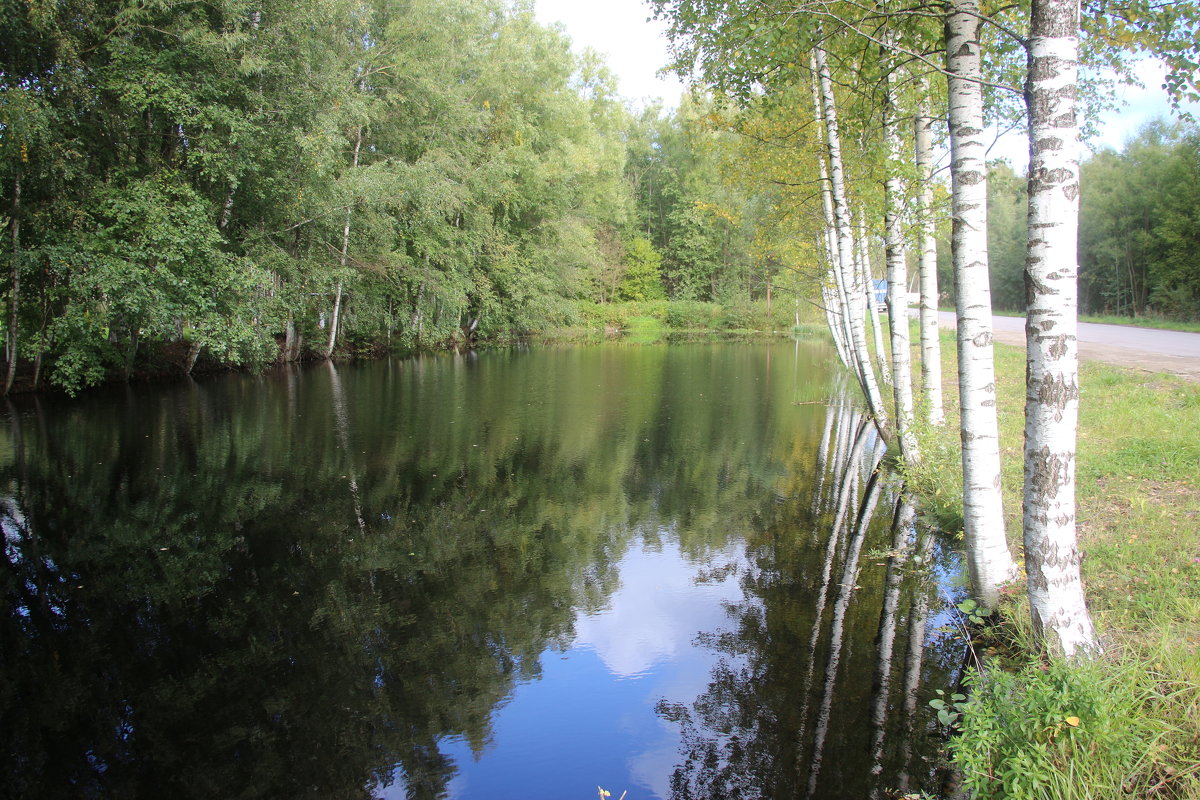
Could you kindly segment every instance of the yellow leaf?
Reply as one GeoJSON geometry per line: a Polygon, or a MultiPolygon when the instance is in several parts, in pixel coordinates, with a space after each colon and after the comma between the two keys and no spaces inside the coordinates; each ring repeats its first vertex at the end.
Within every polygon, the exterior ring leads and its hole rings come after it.
{"type": "Polygon", "coordinates": [[[1079,727],[1081,721],[1079,717],[1075,716],[1069,716],[1064,720],[1067,724],[1073,727],[1079,727]]]}

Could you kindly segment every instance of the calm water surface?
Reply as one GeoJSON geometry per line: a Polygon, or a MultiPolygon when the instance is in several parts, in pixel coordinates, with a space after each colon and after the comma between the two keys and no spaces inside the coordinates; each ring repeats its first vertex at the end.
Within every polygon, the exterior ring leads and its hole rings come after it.
{"type": "Polygon", "coordinates": [[[0,420],[0,511],[5,539],[0,701],[5,747],[0,792],[4,797],[225,798],[595,798],[598,785],[629,798],[862,798],[931,784],[937,740],[927,701],[959,668],[962,647],[946,626],[957,558],[913,523],[912,510],[880,464],[883,449],[832,372],[827,348],[783,342],[751,345],[597,346],[430,357],[107,390],[76,401],[24,398],[0,420]]]}

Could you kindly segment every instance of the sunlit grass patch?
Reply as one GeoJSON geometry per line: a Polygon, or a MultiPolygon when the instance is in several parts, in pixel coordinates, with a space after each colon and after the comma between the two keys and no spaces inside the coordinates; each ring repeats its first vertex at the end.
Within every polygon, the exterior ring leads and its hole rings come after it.
{"type": "MultiPolygon", "coordinates": [[[[1077,521],[1087,599],[1106,650],[1105,656],[1076,670],[1044,661],[1032,641],[1023,587],[1005,610],[1006,636],[1022,644],[1005,674],[993,669],[977,687],[963,713],[963,735],[955,745],[956,758],[978,796],[1020,798],[1200,798],[1200,434],[1200,387],[1177,378],[1085,362],[1081,367],[1081,398],[1077,464],[1077,521]],[[1068,716],[1079,716],[1080,728],[1061,727],[1068,716]]],[[[955,390],[956,373],[954,339],[948,332],[942,340],[948,423],[943,428],[923,431],[924,464],[913,471],[912,482],[938,521],[961,526],[961,466],[955,390]]],[[[999,344],[996,349],[996,375],[1007,533],[1014,553],[1020,559],[1024,383],[1024,350],[999,344]]]]}
{"type": "Polygon", "coordinates": [[[1088,315],[1080,317],[1080,321],[1093,323],[1122,325],[1136,327],[1156,328],[1189,332],[1200,332],[1200,323],[1150,316],[1134,317],[1111,315],[1088,315]]]}
{"type": "Polygon", "coordinates": [[[1168,653],[1116,647],[1114,654],[1078,664],[1030,662],[1012,671],[993,670],[973,677],[970,700],[964,704],[960,732],[951,747],[969,789],[978,797],[1050,798],[1195,797],[1200,790],[1200,744],[1197,735],[1200,683],[1187,675],[1187,666],[1173,661],[1168,653]],[[1158,659],[1147,667],[1146,655],[1157,655],[1158,659]]]}

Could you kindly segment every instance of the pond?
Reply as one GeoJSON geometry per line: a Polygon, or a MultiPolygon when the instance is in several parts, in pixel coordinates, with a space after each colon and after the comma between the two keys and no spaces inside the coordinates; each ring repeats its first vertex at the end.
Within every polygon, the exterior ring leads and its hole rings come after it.
{"type": "Polygon", "coordinates": [[[223,376],[157,386],[114,387],[80,399],[18,398],[0,422],[0,512],[6,541],[0,718],[6,733],[0,794],[9,797],[343,798],[596,798],[601,786],[616,798],[860,798],[934,785],[940,736],[927,701],[958,676],[964,647],[950,622],[961,570],[954,549],[919,525],[827,347],[782,340],[767,344],[609,345],[505,350],[223,376]]]}

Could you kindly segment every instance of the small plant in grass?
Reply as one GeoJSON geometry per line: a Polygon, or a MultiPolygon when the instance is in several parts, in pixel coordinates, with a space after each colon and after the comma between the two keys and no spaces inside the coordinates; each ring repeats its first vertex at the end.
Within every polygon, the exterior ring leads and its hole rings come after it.
{"type": "Polygon", "coordinates": [[[986,676],[970,673],[971,699],[968,704],[946,705],[950,713],[967,711],[956,719],[960,733],[950,746],[968,788],[975,797],[1032,798],[1115,797],[1145,789],[1163,773],[1180,774],[1177,766],[1153,763],[1164,754],[1163,746],[1176,733],[1146,712],[1162,689],[1140,672],[1136,663],[1124,664],[1101,660],[1069,664],[1057,660],[1030,664],[1015,672],[990,671],[986,676]]]}

